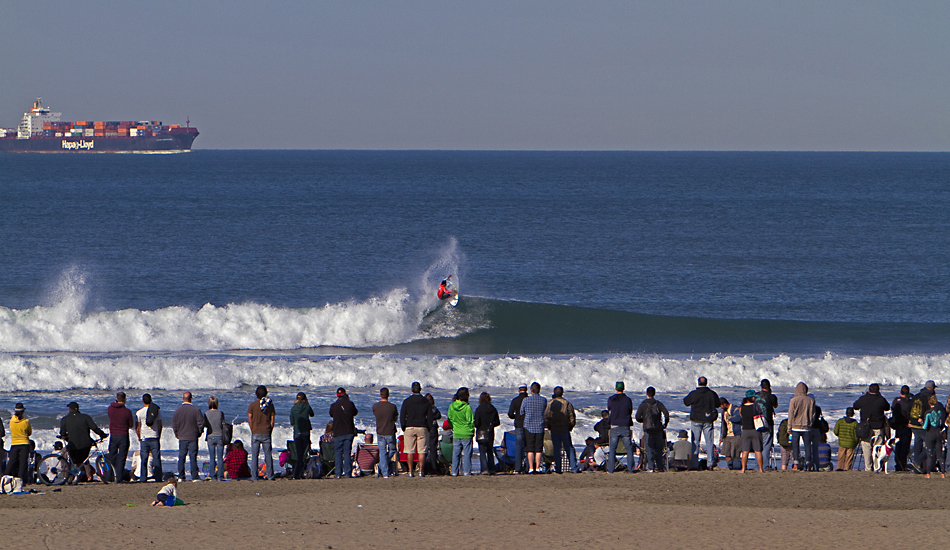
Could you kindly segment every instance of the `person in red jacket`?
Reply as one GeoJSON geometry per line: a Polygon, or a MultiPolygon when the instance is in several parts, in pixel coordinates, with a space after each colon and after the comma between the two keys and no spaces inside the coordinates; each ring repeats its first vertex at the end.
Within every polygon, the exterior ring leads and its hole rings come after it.
{"type": "Polygon", "coordinates": [[[438,291],[438,296],[440,300],[445,300],[451,298],[457,294],[457,291],[449,288],[450,283],[449,280],[452,276],[451,275],[441,282],[438,291]]]}

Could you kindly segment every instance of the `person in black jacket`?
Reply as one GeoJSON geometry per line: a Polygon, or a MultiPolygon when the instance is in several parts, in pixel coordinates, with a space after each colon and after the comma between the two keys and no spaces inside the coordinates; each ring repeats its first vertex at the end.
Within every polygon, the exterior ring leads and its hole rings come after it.
{"type": "Polygon", "coordinates": [[[436,407],[434,398],[430,392],[424,396],[430,405],[430,414],[429,418],[430,422],[427,428],[427,463],[431,473],[437,473],[440,471],[439,464],[439,444],[438,440],[439,436],[439,421],[442,417],[440,410],[436,407]]]}
{"type": "Polygon", "coordinates": [[[646,451],[646,470],[651,471],[663,471],[663,464],[661,460],[666,442],[665,437],[665,431],[669,421],[669,412],[663,403],[655,399],[656,389],[651,386],[646,389],[647,398],[639,404],[634,420],[643,424],[644,440],[643,445],[646,451]]]}
{"type": "Polygon", "coordinates": [[[766,463],[764,466],[765,470],[771,469],[770,465],[774,441],[774,419],[775,411],[778,406],[778,400],[776,396],[772,394],[770,381],[767,379],[762,379],[760,383],[760,391],[758,392],[756,401],[764,405],[765,410],[763,411],[768,427],[767,431],[762,432],[763,448],[763,455],[766,463]]]}
{"type": "Polygon", "coordinates": [[[479,405],[474,413],[474,426],[476,430],[476,441],[478,445],[481,470],[482,475],[495,475],[494,451],[493,447],[494,439],[494,428],[500,425],[499,415],[496,408],[491,403],[491,396],[486,392],[482,392],[479,399],[479,405]]]}
{"type": "MultiPolygon", "coordinates": [[[[711,470],[715,469],[718,464],[718,458],[715,452],[713,440],[713,425],[718,416],[717,411],[720,405],[719,396],[712,390],[707,387],[708,379],[701,375],[698,379],[698,387],[687,395],[684,399],[684,405],[691,407],[690,413],[691,429],[691,441],[696,449],[700,448],[701,436],[704,440],[707,457],[707,467],[711,470]]],[[[692,457],[694,470],[699,468],[698,452],[692,457]]]]}
{"type": "Polygon", "coordinates": [[[865,462],[865,471],[873,471],[873,446],[882,443],[884,439],[884,430],[887,424],[885,412],[890,410],[890,405],[880,393],[880,386],[874,383],[869,386],[868,392],[855,401],[852,406],[855,411],[860,411],[861,421],[869,424],[871,428],[871,435],[867,438],[861,440],[862,450],[865,462]]]}
{"type": "Polygon", "coordinates": [[[595,440],[597,446],[604,446],[609,444],[610,425],[609,418],[609,411],[605,410],[601,410],[601,416],[602,420],[594,425],[594,430],[598,433],[598,437],[595,440]]]}
{"type": "Polygon", "coordinates": [[[890,421],[890,425],[897,440],[894,451],[895,459],[895,471],[905,471],[908,469],[907,460],[909,455],[912,436],[912,431],[909,425],[910,410],[912,405],[912,400],[909,386],[905,385],[901,387],[899,396],[895,398],[891,405],[892,415],[890,421]]]}
{"type": "Polygon", "coordinates": [[[411,395],[403,402],[400,413],[401,419],[401,426],[404,433],[404,440],[403,451],[407,456],[407,464],[410,478],[414,475],[414,456],[420,457],[418,473],[420,477],[424,475],[423,464],[428,442],[429,428],[432,423],[430,416],[432,407],[428,400],[421,393],[421,383],[413,382],[411,386],[411,395]]]}
{"type": "MultiPolygon", "coordinates": [[[[911,466],[919,472],[923,471],[924,466],[927,456],[924,447],[925,435],[925,431],[922,427],[923,420],[922,415],[916,418],[909,414],[908,418],[909,424],[913,434],[913,453],[911,459],[911,466]]],[[[912,400],[911,408],[913,408],[915,402],[920,400],[922,412],[927,410],[930,396],[935,395],[935,391],[937,387],[933,380],[928,380],[920,391],[912,400]]]]}
{"type": "Polygon", "coordinates": [[[513,474],[519,474],[523,472],[525,458],[524,447],[524,417],[520,414],[522,402],[528,395],[527,391],[528,389],[527,384],[523,384],[518,387],[519,394],[511,401],[508,412],[508,417],[514,420],[515,450],[515,464],[513,474]]]}
{"type": "Polygon", "coordinates": [[[89,415],[80,413],[78,403],[72,402],[67,405],[69,413],[61,419],[60,436],[67,444],[67,451],[74,465],[80,466],[88,457],[93,443],[89,431],[96,433],[101,438],[108,437],[95,423],[89,415]]]}
{"type": "Polygon", "coordinates": [[[356,432],[353,418],[358,414],[358,410],[349,398],[344,388],[337,389],[337,400],[330,407],[329,414],[333,420],[333,435],[335,462],[335,476],[338,480],[342,475],[348,478],[352,477],[352,444],[356,432]]]}

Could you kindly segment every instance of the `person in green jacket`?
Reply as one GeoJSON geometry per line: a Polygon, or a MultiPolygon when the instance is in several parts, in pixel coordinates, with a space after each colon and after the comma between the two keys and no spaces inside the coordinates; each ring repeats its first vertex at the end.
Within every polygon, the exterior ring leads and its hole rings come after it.
{"type": "Polygon", "coordinates": [[[851,406],[846,409],[846,416],[838,420],[835,425],[833,432],[838,438],[838,454],[837,471],[846,471],[852,468],[857,446],[859,442],[856,432],[857,422],[854,418],[855,411],[851,406]]]}
{"type": "Polygon", "coordinates": [[[309,418],[314,417],[314,412],[308,401],[307,397],[304,392],[299,392],[292,407],[290,415],[290,421],[293,427],[294,433],[294,442],[296,449],[296,459],[293,470],[293,479],[303,479],[303,473],[309,459],[309,453],[311,442],[311,436],[312,424],[309,418]]]}
{"type": "Polygon", "coordinates": [[[448,411],[448,419],[453,431],[453,445],[451,474],[454,478],[459,475],[460,458],[463,472],[465,476],[471,476],[472,440],[475,431],[473,412],[468,402],[470,396],[468,387],[461,387],[457,392],[454,400],[451,404],[448,411]]]}

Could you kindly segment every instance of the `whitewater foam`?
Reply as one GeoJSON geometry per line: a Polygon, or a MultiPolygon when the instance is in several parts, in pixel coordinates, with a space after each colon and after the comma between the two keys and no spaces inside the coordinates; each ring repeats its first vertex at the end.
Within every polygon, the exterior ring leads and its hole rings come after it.
{"type": "Polygon", "coordinates": [[[331,357],[304,355],[253,356],[232,354],[142,354],[98,355],[65,353],[61,354],[0,354],[0,386],[7,391],[60,391],[74,389],[231,389],[246,385],[333,387],[407,386],[418,380],[431,387],[450,389],[462,386],[512,388],[523,382],[539,381],[544,387],[560,385],[569,391],[596,392],[611,391],[616,380],[624,380],[629,388],[656,387],[659,392],[680,392],[690,390],[699,376],[706,376],[715,387],[756,387],[762,378],[769,378],[774,386],[790,388],[802,380],[813,388],[837,388],[874,383],[919,387],[927,380],[935,380],[940,385],[950,384],[950,355],[926,355],[845,357],[829,354],[819,357],[794,357],[711,356],[703,358],[682,358],[636,355],[552,357],[539,356],[449,357],[382,354],[331,357]]]}

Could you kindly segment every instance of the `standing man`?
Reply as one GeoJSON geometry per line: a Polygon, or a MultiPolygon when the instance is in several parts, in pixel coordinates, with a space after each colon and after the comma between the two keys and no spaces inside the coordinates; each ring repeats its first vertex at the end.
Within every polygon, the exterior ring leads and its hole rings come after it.
{"type": "Polygon", "coordinates": [[[514,421],[515,451],[515,462],[513,475],[521,474],[523,468],[525,459],[524,452],[525,445],[524,428],[524,418],[521,412],[521,406],[523,401],[528,395],[527,391],[528,389],[527,384],[521,384],[518,389],[519,393],[511,402],[509,408],[508,417],[514,421]]]}
{"type": "Polygon", "coordinates": [[[127,460],[130,443],[129,430],[134,429],[135,425],[132,412],[125,405],[127,395],[123,392],[117,392],[115,401],[108,406],[107,413],[110,422],[109,429],[110,435],[108,459],[115,471],[115,479],[117,483],[124,483],[125,464],[127,460]]]}
{"type": "Polygon", "coordinates": [[[760,385],[760,390],[756,396],[756,402],[763,411],[768,427],[768,431],[762,432],[763,446],[763,454],[765,462],[763,469],[771,469],[771,460],[774,441],[774,419],[775,411],[778,406],[778,398],[772,394],[770,382],[768,379],[762,379],[760,385]]]}
{"type": "Polygon", "coordinates": [[[522,401],[520,412],[524,419],[525,443],[529,473],[544,473],[543,465],[544,413],[548,401],[540,395],[541,387],[538,382],[533,382],[530,388],[531,394],[522,401]]]}
{"type": "Polygon", "coordinates": [[[852,407],[855,411],[861,411],[861,422],[867,422],[871,428],[871,437],[861,440],[865,463],[865,471],[873,472],[873,458],[872,454],[873,446],[884,442],[883,433],[887,421],[885,412],[891,409],[886,399],[880,393],[880,388],[877,382],[869,385],[868,392],[855,401],[852,407]]]}
{"type": "Polygon", "coordinates": [[[172,419],[174,433],[179,442],[178,480],[185,481],[185,466],[186,456],[190,458],[192,481],[200,481],[197,462],[198,440],[204,428],[204,417],[200,410],[192,404],[192,393],[185,391],[183,395],[183,402],[175,412],[172,419]]]}
{"type": "Polygon", "coordinates": [[[626,451],[626,459],[627,471],[632,473],[634,469],[634,449],[631,438],[631,428],[633,424],[633,406],[632,401],[624,392],[625,387],[624,382],[618,381],[615,385],[616,393],[607,399],[607,407],[610,426],[609,449],[607,468],[608,473],[613,473],[616,461],[616,453],[619,442],[623,441],[626,451]]]}
{"type": "Polygon", "coordinates": [[[817,457],[813,453],[811,430],[815,420],[815,400],[808,393],[807,385],[803,382],[799,382],[794,391],[794,395],[789,402],[788,417],[788,430],[792,445],[792,459],[793,467],[800,471],[808,471],[817,467],[817,457]],[[802,440],[804,440],[804,459],[801,453],[802,440]]]}
{"type": "MultiPolygon", "coordinates": [[[[412,477],[415,469],[415,459],[417,455],[420,460],[418,474],[421,478],[424,474],[424,467],[425,454],[428,447],[429,428],[433,421],[433,406],[426,397],[421,394],[421,383],[413,382],[411,386],[411,394],[402,404],[402,413],[401,427],[404,433],[404,451],[407,455],[407,465],[410,477],[412,477]]],[[[383,441],[380,439],[380,457],[384,451],[383,441]]],[[[434,454],[438,450],[434,447],[429,450],[434,454]]],[[[395,451],[395,438],[393,444],[395,451]]],[[[388,475],[394,475],[393,471],[388,475]]]]}
{"type": "Polygon", "coordinates": [[[265,475],[267,480],[273,480],[274,476],[271,435],[275,424],[276,411],[271,399],[267,397],[268,390],[264,385],[257,386],[255,393],[257,400],[250,402],[248,409],[248,421],[251,432],[252,456],[251,478],[256,482],[259,478],[259,465],[258,461],[260,452],[263,446],[265,466],[265,475]]]}
{"type": "Polygon", "coordinates": [[[90,436],[90,431],[95,433],[102,439],[108,436],[95,423],[89,415],[80,413],[78,403],[72,402],[67,405],[69,413],[61,419],[60,436],[67,444],[67,451],[74,465],[79,466],[87,459],[93,442],[90,436]]]}
{"type": "MultiPolygon", "coordinates": [[[[715,453],[713,438],[713,425],[717,417],[717,410],[720,405],[719,396],[712,390],[707,387],[708,379],[701,375],[698,379],[698,387],[687,395],[684,399],[684,405],[690,407],[691,439],[697,450],[700,448],[701,436],[704,443],[707,457],[707,466],[709,470],[715,470],[718,464],[718,458],[715,453]]],[[[698,469],[698,451],[693,457],[693,467],[698,469]]]]}
{"type": "Polygon", "coordinates": [[[148,478],[147,469],[149,455],[152,454],[152,475],[155,482],[163,481],[160,447],[160,441],[162,429],[162,421],[159,406],[153,403],[150,394],[146,393],[142,397],[143,407],[136,412],[136,435],[140,442],[140,449],[141,471],[140,481],[144,481],[148,478]]]}
{"type": "Polygon", "coordinates": [[[655,399],[656,389],[651,386],[646,389],[647,398],[638,406],[635,419],[643,425],[644,445],[646,452],[646,467],[648,471],[663,471],[663,465],[661,461],[666,443],[665,436],[665,431],[669,421],[669,412],[663,403],[655,399]]]}
{"type": "MultiPolygon", "coordinates": [[[[396,451],[396,423],[398,419],[398,411],[396,406],[388,401],[389,391],[386,387],[380,389],[380,401],[373,405],[372,410],[376,420],[376,432],[378,441],[379,461],[379,470],[382,478],[388,478],[393,468],[392,456],[396,451]]],[[[407,444],[404,440],[404,447],[407,453],[410,453],[407,444]]],[[[425,437],[423,433],[423,454],[425,437]]],[[[420,474],[421,476],[422,465],[420,460],[420,474]]]]}
{"type": "Polygon", "coordinates": [[[910,450],[912,435],[912,431],[909,425],[909,417],[912,404],[912,400],[909,386],[905,385],[901,387],[899,396],[895,398],[891,405],[891,409],[892,413],[891,422],[897,441],[894,452],[895,456],[895,467],[896,471],[906,471],[908,468],[907,462],[910,450]]]}
{"type": "Polygon", "coordinates": [[[556,386],[553,391],[552,399],[545,408],[544,417],[550,429],[553,446],[555,473],[562,474],[561,452],[562,446],[568,455],[570,472],[577,473],[578,469],[576,458],[576,452],[572,443],[571,432],[576,424],[576,416],[574,408],[563,396],[564,389],[560,386],[556,386]]]}
{"type": "Polygon", "coordinates": [[[336,394],[338,399],[330,406],[329,413],[333,420],[333,437],[335,461],[335,477],[339,479],[344,476],[348,478],[352,477],[352,445],[355,434],[354,418],[358,414],[358,410],[349,398],[344,388],[339,387],[336,394]]]}

